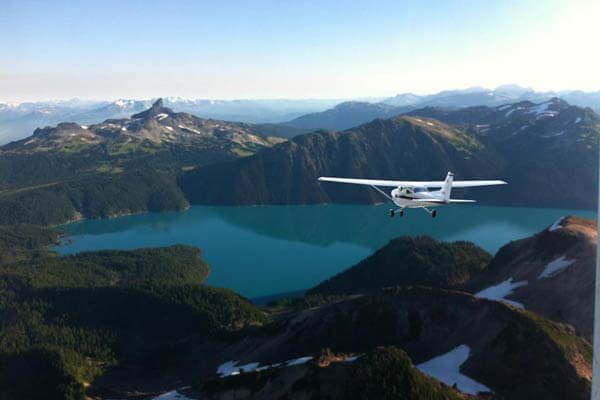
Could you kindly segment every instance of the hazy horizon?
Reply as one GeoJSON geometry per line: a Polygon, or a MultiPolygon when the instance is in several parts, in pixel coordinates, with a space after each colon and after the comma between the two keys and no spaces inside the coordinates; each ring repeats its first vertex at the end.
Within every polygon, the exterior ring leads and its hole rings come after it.
{"type": "Polygon", "coordinates": [[[594,51],[600,30],[595,17],[600,14],[600,3],[590,0],[577,2],[543,1],[446,2],[426,1],[347,3],[334,1],[281,3],[274,0],[218,3],[185,1],[175,3],[110,0],[100,3],[57,0],[42,2],[7,0],[0,16],[0,43],[10,51],[10,61],[0,65],[0,101],[14,102],[77,98],[88,99],[153,98],[157,95],[212,99],[320,99],[386,97],[405,92],[423,94],[473,86],[494,87],[509,82],[543,91],[581,90],[600,91],[600,56],[594,51]]]}
{"type": "Polygon", "coordinates": [[[160,95],[145,97],[77,97],[49,98],[18,100],[4,99],[0,97],[0,103],[5,104],[42,103],[77,101],[88,102],[112,102],[121,100],[144,101],[154,101],[160,98],[165,99],[176,99],[196,101],[202,100],[211,101],[339,101],[374,101],[378,99],[385,99],[400,95],[414,94],[420,96],[436,95],[442,92],[451,91],[465,91],[473,89],[480,89],[493,91],[501,87],[517,85],[523,89],[530,89],[538,93],[554,93],[559,94],[579,91],[586,93],[591,93],[600,92],[600,90],[567,89],[559,90],[538,90],[529,86],[523,86],[509,83],[500,85],[492,88],[477,86],[472,86],[457,88],[446,88],[439,91],[423,93],[409,92],[398,92],[386,95],[376,96],[334,97],[289,97],[267,98],[263,97],[249,98],[236,97],[228,98],[215,98],[173,95],[160,95]]]}

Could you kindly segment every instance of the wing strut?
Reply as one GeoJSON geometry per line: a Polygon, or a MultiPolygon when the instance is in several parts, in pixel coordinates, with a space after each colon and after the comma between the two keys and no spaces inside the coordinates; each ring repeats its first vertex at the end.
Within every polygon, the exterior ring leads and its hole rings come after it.
{"type": "Polygon", "coordinates": [[[393,199],[386,193],[382,190],[376,186],[374,185],[370,185],[372,188],[376,190],[388,199],[393,203],[394,203],[393,199]]]}

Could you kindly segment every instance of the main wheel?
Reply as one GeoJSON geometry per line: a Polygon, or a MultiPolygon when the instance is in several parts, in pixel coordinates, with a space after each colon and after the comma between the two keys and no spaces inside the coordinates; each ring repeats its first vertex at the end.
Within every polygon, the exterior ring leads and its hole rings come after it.
{"type": "Polygon", "coordinates": [[[389,212],[389,217],[392,218],[393,218],[395,214],[395,210],[394,209],[390,209],[389,212]]]}
{"type": "Polygon", "coordinates": [[[431,214],[432,218],[435,218],[437,214],[437,211],[436,210],[432,210],[431,214]]]}
{"type": "Polygon", "coordinates": [[[402,217],[404,216],[404,210],[401,209],[399,213],[399,216],[402,217]]]}

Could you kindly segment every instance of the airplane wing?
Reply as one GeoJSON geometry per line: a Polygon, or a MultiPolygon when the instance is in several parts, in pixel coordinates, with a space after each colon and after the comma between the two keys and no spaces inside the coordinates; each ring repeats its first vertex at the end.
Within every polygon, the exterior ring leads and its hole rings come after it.
{"type": "Polygon", "coordinates": [[[441,199],[411,199],[412,202],[419,203],[441,203],[445,204],[450,203],[475,203],[476,201],[477,200],[459,199],[450,199],[446,201],[441,199]]]}
{"type": "Polygon", "coordinates": [[[467,181],[453,181],[452,184],[452,188],[459,188],[474,187],[483,186],[502,185],[507,184],[507,182],[500,180],[469,180],[467,181]]]}
{"type": "MultiPolygon", "coordinates": [[[[406,186],[442,187],[445,181],[406,181],[384,180],[361,179],[328,177],[319,177],[318,180],[321,181],[344,183],[363,185],[374,186],[395,187],[406,186]]],[[[452,184],[452,188],[459,188],[483,186],[498,185],[506,184],[506,182],[501,180],[471,180],[467,181],[454,181],[452,184]]]]}
{"type": "Polygon", "coordinates": [[[319,177],[318,180],[321,181],[333,182],[355,184],[361,185],[376,186],[393,187],[404,186],[416,186],[421,184],[420,182],[412,181],[402,181],[382,180],[360,179],[347,178],[325,177],[319,177]]]}

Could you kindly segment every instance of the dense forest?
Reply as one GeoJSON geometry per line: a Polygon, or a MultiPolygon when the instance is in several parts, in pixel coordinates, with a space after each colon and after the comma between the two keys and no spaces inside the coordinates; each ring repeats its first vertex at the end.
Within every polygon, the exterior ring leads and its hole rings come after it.
{"type": "Polygon", "coordinates": [[[209,272],[209,266],[201,259],[199,249],[183,246],[174,246],[168,248],[96,252],[60,257],[50,255],[1,264],[0,269],[0,398],[57,399],[81,399],[86,385],[108,368],[121,364],[142,364],[146,370],[165,370],[184,362],[188,351],[208,337],[225,335],[248,324],[260,324],[266,321],[265,314],[240,296],[228,290],[208,287],[202,284],[209,272]]]}

